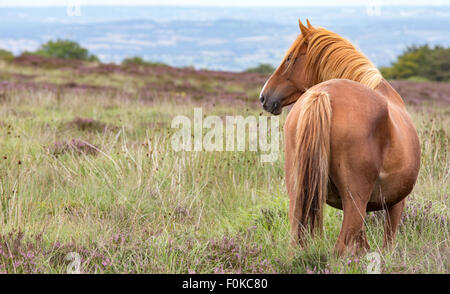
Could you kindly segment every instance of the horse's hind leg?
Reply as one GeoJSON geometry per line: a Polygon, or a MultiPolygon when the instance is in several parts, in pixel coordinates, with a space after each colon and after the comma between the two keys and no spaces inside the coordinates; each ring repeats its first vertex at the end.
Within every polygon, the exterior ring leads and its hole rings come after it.
{"type": "Polygon", "coordinates": [[[366,236],[364,225],[364,220],[366,213],[367,204],[370,198],[376,179],[376,168],[368,168],[368,165],[364,164],[359,168],[355,167],[354,161],[349,167],[341,168],[335,175],[333,181],[337,188],[342,202],[342,206],[344,214],[341,231],[338,238],[335,248],[340,255],[347,253],[356,253],[362,249],[370,249],[366,236]]]}
{"type": "Polygon", "coordinates": [[[366,212],[367,201],[356,192],[347,191],[340,194],[346,193],[347,194],[342,201],[343,203],[343,209],[344,215],[341,230],[335,247],[339,255],[343,255],[347,252],[355,253],[363,248],[368,249],[370,248],[366,236],[364,225],[364,220],[366,212]]]}
{"type": "Polygon", "coordinates": [[[392,245],[395,239],[396,232],[399,224],[403,210],[405,206],[405,199],[403,199],[403,200],[392,206],[386,209],[385,230],[383,247],[388,247],[392,245]]]}

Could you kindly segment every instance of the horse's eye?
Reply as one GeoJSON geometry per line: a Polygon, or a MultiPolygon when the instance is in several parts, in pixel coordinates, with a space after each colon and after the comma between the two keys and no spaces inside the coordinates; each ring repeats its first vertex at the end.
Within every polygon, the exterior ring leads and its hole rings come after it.
{"type": "Polygon", "coordinates": [[[290,54],[287,58],[287,62],[290,62],[292,58],[292,57],[290,54]]]}

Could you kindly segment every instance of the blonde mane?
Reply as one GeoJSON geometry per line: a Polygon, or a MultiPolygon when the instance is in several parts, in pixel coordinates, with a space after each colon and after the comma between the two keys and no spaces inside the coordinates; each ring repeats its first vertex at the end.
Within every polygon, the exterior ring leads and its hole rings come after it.
{"type": "Polygon", "coordinates": [[[382,80],[382,76],[377,67],[348,41],[337,34],[329,31],[323,28],[315,28],[311,27],[307,37],[300,35],[292,45],[286,55],[284,60],[286,61],[289,55],[291,62],[286,62],[286,69],[288,70],[292,67],[293,61],[298,56],[302,44],[307,40],[307,49],[306,53],[307,57],[306,65],[306,73],[314,85],[328,80],[337,78],[353,80],[365,85],[373,89],[377,87],[382,80]]]}

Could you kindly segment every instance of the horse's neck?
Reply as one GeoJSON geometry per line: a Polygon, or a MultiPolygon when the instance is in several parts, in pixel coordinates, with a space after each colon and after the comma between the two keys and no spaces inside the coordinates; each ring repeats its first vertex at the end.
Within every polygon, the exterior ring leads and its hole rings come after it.
{"type": "Polygon", "coordinates": [[[383,78],[381,82],[374,90],[378,92],[384,96],[391,102],[404,107],[405,105],[403,100],[396,90],[384,79],[383,78]]]}

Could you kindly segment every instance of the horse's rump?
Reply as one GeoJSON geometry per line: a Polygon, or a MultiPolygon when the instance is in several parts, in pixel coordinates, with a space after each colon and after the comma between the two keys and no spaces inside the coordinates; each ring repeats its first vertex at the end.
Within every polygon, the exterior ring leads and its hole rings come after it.
{"type": "Polygon", "coordinates": [[[345,166],[364,158],[370,178],[378,177],[382,165],[383,155],[387,142],[386,131],[388,116],[387,102],[384,98],[373,90],[359,83],[342,79],[335,79],[317,85],[308,90],[294,105],[285,124],[287,185],[290,196],[296,203],[293,208],[292,214],[297,216],[299,224],[299,230],[304,230],[308,224],[312,230],[316,227],[321,227],[323,202],[327,201],[332,206],[338,208],[342,207],[339,196],[328,189],[329,179],[333,179],[345,166]]]}

